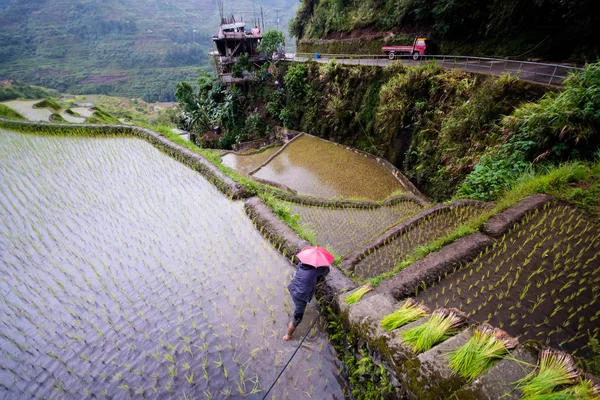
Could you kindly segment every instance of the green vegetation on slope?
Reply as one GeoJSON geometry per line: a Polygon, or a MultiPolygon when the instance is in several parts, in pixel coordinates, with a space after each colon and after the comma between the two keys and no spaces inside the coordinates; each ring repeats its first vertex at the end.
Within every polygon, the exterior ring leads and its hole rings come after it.
{"type": "Polygon", "coordinates": [[[195,133],[203,146],[226,148],[236,142],[263,138],[276,124],[349,145],[385,158],[394,164],[426,194],[439,202],[455,197],[460,186],[459,196],[493,201],[510,189],[516,180],[531,167],[542,168],[567,160],[582,160],[593,161],[600,142],[597,135],[600,68],[598,63],[587,66],[584,71],[568,78],[564,89],[553,91],[506,74],[499,77],[478,75],[462,71],[444,69],[433,63],[412,67],[394,63],[383,69],[375,67],[342,65],[332,61],[326,64],[308,63],[285,64],[279,70],[284,90],[277,90],[260,82],[227,89],[206,75],[200,77],[197,92],[190,84],[180,83],[177,94],[183,114],[182,127],[195,133]],[[224,127],[222,136],[205,135],[210,141],[201,138],[216,125],[224,127]]]}
{"type": "Polygon", "coordinates": [[[468,177],[457,193],[461,196],[485,200],[494,200],[500,194],[511,187],[514,183],[532,164],[554,164],[567,160],[592,160],[597,157],[600,146],[600,137],[597,130],[600,125],[600,63],[595,63],[586,67],[582,73],[571,75],[565,82],[565,87],[562,91],[549,93],[539,101],[525,104],[519,107],[510,115],[504,118],[500,126],[502,133],[508,138],[504,142],[487,150],[474,170],[468,177]]]}
{"type": "Polygon", "coordinates": [[[61,110],[61,106],[59,102],[54,99],[51,98],[47,98],[33,105],[33,108],[49,108],[55,111],[61,110]]]}
{"type": "MultiPolygon", "coordinates": [[[[24,0],[15,0],[0,9],[0,24],[3,28],[0,32],[0,77],[14,79],[53,88],[65,93],[95,93],[119,95],[129,97],[142,97],[147,101],[173,101],[176,82],[193,79],[199,66],[204,69],[210,68],[208,52],[215,48],[210,37],[218,31],[220,21],[217,3],[205,0],[191,2],[182,0],[156,1],[130,0],[108,0],[101,2],[86,0],[68,1],[64,0],[35,2],[24,0]]],[[[277,25],[275,8],[280,10],[281,25],[287,32],[287,20],[295,13],[291,1],[262,0],[258,1],[240,0],[234,4],[226,4],[225,13],[244,12],[235,16],[248,20],[260,15],[260,6],[264,6],[265,26],[269,28],[277,25]]]]}
{"type": "Polygon", "coordinates": [[[437,200],[446,200],[454,195],[456,188],[473,168],[486,148],[502,142],[506,139],[496,128],[504,115],[509,115],[520,103],[538,100],[547,89],[508,76],[498,77],[482,76],[460,71],[446,70],[434,64],[406,68],[397,62],[383,69],[364,66],[346,66],[333,62],[325,64],[310,63],[289,65],[284,75],[285,93],[274,92],[267,104],[267,110],[287,127],[346,144],[385,158],[401,169],[425,193],[437,200]]]}
{"type": "Polygon", "coordinates": [[[13,120],[26,120],[26,118],[22,115],[16,111],[9,107],[3,104],[0,104],[0,117],[13,120]]]}
{"type": "Polygon", "coordinates": [[[8,80],[0,82],[0,101],[3,101],[17,99],[28,99],[51,98],[57,98],[61,95],[57,91],[37,86],[27,85],[17,81],[8,80]]]}
{"type": "MultiPolygon", "coordinates": [[[[410,45],[415,35],[429,36],[441,46],[439,54],[540,57],[550,60],[570,60],[582,63],[596,58],[599,51],[600,18],[591,1],[566,1],[554,0],[542,2],[531,0],[520,1],[516,0],[487,2],[428,0],[389,1],[373,0],[348,2],[324,0],[303,0],[299,6],[296,16],[290,23],[290,33],[300,39],[339,38],[339,33],[362,32],[371,37],[378,31],[382,38],[387,31],[406,39],[403,44],[410,45]]],[[[387,40],[395,35],[385,35],[387,40]]]]}
{"type": "Polygon", "coordinates": [[[120,124],[120,121],[115,117],[105,111],[99,107],[95,107],[94,110],[95,110],[92,116],[86,119],[86,123],[91,124],[120,124]]]}

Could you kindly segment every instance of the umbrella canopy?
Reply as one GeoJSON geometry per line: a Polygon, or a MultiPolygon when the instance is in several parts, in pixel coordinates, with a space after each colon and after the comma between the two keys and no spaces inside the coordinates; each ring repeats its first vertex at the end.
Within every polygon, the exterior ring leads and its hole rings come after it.
{"type": "Polygon", "coordinates": [[[334,255],[330,254],[328,250],[324,248],[316,246],[310,246],[302,249],[297,255],[298,259],[304,264],[311,265],[315,267],[329,266],[334,259],[334,255]]]}

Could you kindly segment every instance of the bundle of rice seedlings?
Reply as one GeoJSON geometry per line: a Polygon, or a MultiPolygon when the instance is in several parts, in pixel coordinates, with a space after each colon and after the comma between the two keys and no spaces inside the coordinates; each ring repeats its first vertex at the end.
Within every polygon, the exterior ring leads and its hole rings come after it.
{"type": "Polygon", "coordinates": [[[421,303],[417,303],[412,299],[408,298],[400,309],[384,317],[380,323],[385,330],[390,331],[398,328],[415,321],[429,314],[430,312],[429,308],[421,303]]]}
{"type": "Polygon", "coordinates": [[[465,320],[464,314],[458,310],[454,309],[439,309],[433,313],[428,321],[423,324],[410,329],[401,333],[401,339],[406,343],[411,346],[414,352],[419,353],[430,349],[435,345],[447,339],[456,334],[459,328],[465,320]]]}
{"type": "Polygon", "coordinates": [[[345,299],[346,303],[350,305],[360,301],[361,297],[365,294],[372,290],[373,290],[373,288],[372,284],[368,283],[368,284],[364,285],[351,294],[346,297],[345,299]]]}
{"type": "Polygon", "coordinates": [[[539,358],[538,367],[524,378],[517,383],[523,394],[522,399],[531,400],[537,400],[551,398],[559,392],[553,393],[555,388],[562,385],[569,385],[575,382],[580,374],[573,359],[569,354],[548,348],[542,351],[539,358]]]}
{"type": "Polygon", "coordinates": [[[563,397],[556,397],[557,399],[580,400],[600,400],[600,387],[594,385],[594,383],[588,379],[584,379],[575,385],[562,390],[558,392],[554,392],[553,394],[561,395],[563,397]]]}
{"type": "Polygon", "coordinates": [[[488,370],[497,360],[504,357],[508,352],[508,350],[514,348],[518,343],[517,339],[509,337],[503,330],[495,329],[489,325],[485,324],[477,328],[470,340],[463,346],[449,353],[450,366],[456,374],[460,375],[471,381],[488,370]]]}

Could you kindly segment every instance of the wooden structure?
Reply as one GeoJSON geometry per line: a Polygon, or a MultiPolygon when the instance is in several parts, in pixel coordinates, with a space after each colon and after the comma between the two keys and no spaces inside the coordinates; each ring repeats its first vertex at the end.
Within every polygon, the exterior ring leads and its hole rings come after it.
{"type": "Polygon", "coordinates": [[[220,80],[224,83],[232,83],[255,79],[255,73],[249,73],[240,78],[236,78],[231,76],[232,67],[238,60],[241,55],[248,55],[248,62],[260,65],[266,61],[266,56],[259,53],[257,49],[260,43],[262,37],[258,28],[247,30],[246,25],[243,21],[237,22],[233,16],[226,18],[222,18],[218,34],[215,34],[212,39],[217,49],[209,54],[214,57],[218,75],[220,80]]]}

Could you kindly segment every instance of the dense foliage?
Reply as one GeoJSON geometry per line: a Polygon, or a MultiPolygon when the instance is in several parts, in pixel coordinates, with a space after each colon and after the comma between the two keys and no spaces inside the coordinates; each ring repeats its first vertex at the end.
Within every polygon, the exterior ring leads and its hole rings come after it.
{"type": "Polygon", "coordinates": [[[276,124],[353,146],[385,158],[397,166],[424,192],[436,200],[443,201],[458,195],[485,200],[494,200],[513,185],[533,164],[535,168],[567,160],[594,160],[600,145],[597,132],[599,101],[598,88],[600,69],[598,64],[590,64],[582,73],[569,77],[564,90],[552,90],[505,75],[498,77],[477,75],[462,71],[444,69],[435,64],[409,67],[394,63],[383,69],[364,66],[346,66],[332,61],[326,64],[308,63],[291,63],[279,69],[282,90],[261,82],[245,85],[238,89],[226,89],[207,75],[200,77],[198,94],[189,84],[180,84],[177,94],[186,123],[185,127],[201,136],[215,125],[223,126],[225,132],[216,143],[203,143],[212,146],[227,147],[236,142],[263,138],[276,124]]]}
{"type": "Polygon", "coordinates": [[[356,1],[322,0],[303,0],[294,19],[290,23],[290,33],[295,37],[308,39],[312,38],[333,37],[338,33],[362,30],[401,33],[409,33],[412,39],[415,35],[426,35],[439,43],[444,54],[457,54],[540,57],[555,60],[572,60],[580,62],[596,58],[598,53],[599,18],[592,1],[556,0],[545,1],[525,0],[475,2],[464,0],[449,1],[439,0],[412,0],[400,1],[378,0],[356,1]]]}
{"type": "Polygon", "coordinates": [[[248,88],[244,91],[236,86],[228,87],[222,84],[208,73],[201,73],[197,83],[198,87],[197,91],[187,82],[180,82],[177,86],[176,96],[181,109],[181,127],[191,132],[195,141],[204,147],[231,148],[232,144],[250,140],[256,140],[264,137],[269,130],[264,119],[264,112],[256,112],[251,106],[259,95],[260,90],[254,88],[253,93],[249,93],[248,88]],[[217,126],[221,128],[221,133],[217,134],[212,130],[217,126]]]}
{"type": "Polygon", "coordinates": [[[550,92],[539,101],[523,104],[503,120],[500,128],[508,140],[501,145],[487,151],[473,172],[466,180],[459,190],[459,195],[492,201],[502,192],[511,187],[517,178],[527,170],[531,164],[540,164],[555,163],[568,160],[593,160],[597,157],[600,144],[600,136],[598,132],[600,125],[600,63],[595,63],[586,67],[582,73],[572,75],[565,81],[565,89],[559,92],[550,92]]]}
{"type": "Polygon", "coordinates": [[[521,102],[538,100],[546,90],[541,87],[529,84],[508,76],[499,78],[478,76],[466,72],[445,70],[433,64],[416,67],[405,67],[398,63],[383,69],[361,66],[346,66],[332,62],[325,64],[291,64],[284,77],[285,96],[278,95],[270,103],[284,126],[347,144],[386,158],[404,171],[407,176],[429,195],[439,200],[450,198],[466,175],[470,173],[487,147],[504,142],[504,135],[497,127],[503,115],[509,115],[521,102]]]}
{"type": "MultiPolygon", "coordinates": [[[[216,2],[203,0],[192,2],[182,0],[156,1],[128,0],[108,0],[101,2],[87,0],[65,1],[45,1],[16,0],[6,3],[0,2],[0,61],[0,79],[9,78],[56,89],[65,93],[93,93],[117,95],[128,97],[142,97],[147,101],[173,101],[177,82],[195,78],[197,67],[210,68],[208,52],[215,49],[210,37],[218,31],[219,21],[216,2]]],[[[287,30],[287,21],[294,13],[293,1],[276,2],[272,0],[239,0],[235,5],[237,10],[256,10],[259,5],[264,9],[265,22],[274,19],[276,8],[280,10],[283,28],[287,30]]]]}
{"type": "Polygon", "coordinates": [[[258,51],[265,54],[269,57],[278,49],[283,46],[285,46],[285,40],[284,36],[282,32],[277,30],[270,30],[263,34],[260,44],[258,48],[258,51]]]}

